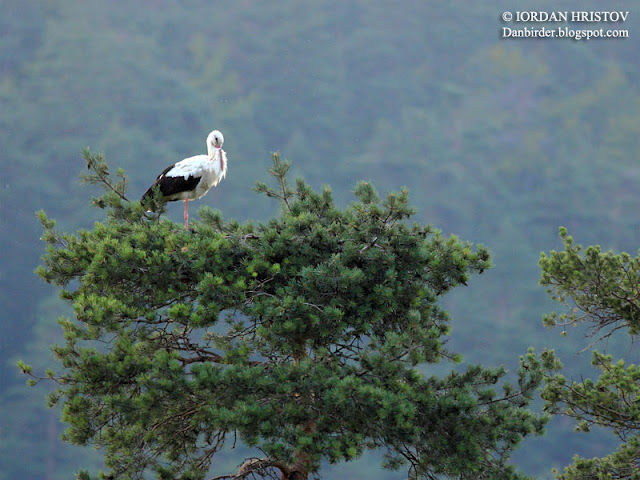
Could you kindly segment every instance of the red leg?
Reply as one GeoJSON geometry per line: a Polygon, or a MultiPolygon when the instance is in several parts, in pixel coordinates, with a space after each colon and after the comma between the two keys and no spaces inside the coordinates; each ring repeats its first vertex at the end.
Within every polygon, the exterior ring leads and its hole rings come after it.
{"type": "Polygon", "coordinates": [[[188,229],[188,199],[185,199],[184,219],[185,223],[185,229],[189,230],[188,229]]]}

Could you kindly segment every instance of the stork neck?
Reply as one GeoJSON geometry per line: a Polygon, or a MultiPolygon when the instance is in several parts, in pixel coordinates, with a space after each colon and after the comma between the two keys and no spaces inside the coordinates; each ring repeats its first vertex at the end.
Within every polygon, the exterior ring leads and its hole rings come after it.
{"type": "Polygon", "coordinates": [[[221,148],[222,147],[218,147],[212,146],[210,144],[207,146],[208,150],[208,156],[210,160],[213,160],[214,159],[217,152],[220,152],[221,148]]]}

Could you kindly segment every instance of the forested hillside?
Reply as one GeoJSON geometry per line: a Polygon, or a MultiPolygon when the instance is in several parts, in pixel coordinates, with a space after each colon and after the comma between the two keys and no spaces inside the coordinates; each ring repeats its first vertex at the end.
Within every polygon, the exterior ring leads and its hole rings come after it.
{"type": "MultiPolygon", "coordinates": [[[[569,373],[589,375],[589,355],[575,355],[589,343],[576,328],[563,337],[542,327],[542,315],[555,308],[538,285],[540,252],[559,247],[558,226],[563,225],[583,243],[632,252],[640,247],[637,186],[640,182],[640,63],[638,59],[640,10],[627,1],[628,20],[610,27],[628,29],[630,38],[581,41],[500,39],[501,12],[515,8],[513,2],[403,2],[331,1],[269,3],[253,1],[223,2],[146,0],[123,6],[110,1],[0,1],[0,150],[3,156],[0,189],[0,302],[4,314],[0,326],[0,479],[68,479],[83,461],[100,465],[95,453],[71,447],[60,440],[59,412],[44,408],[45,388],[27,389],[14,364],[21,357],[42,368],[51,366],[50,343],[62,333],[54,318],[70,314],[33,273],[44,248],[34,211],[44,208],[67,231],[89,227],[100,218],[89,199],[98,192],[78,183],[78,174],[86,168],[81,153],[85,146],[105,154],[111,167],[124,167],[131,180],[130,195],[141,195],[164,166],[184,157],[205,152],[205,136],[215,128],[223,132],[230,166],[225,181],[190,208],[195,222],[199,204],[219,208],[227,218],[263,220],[274,210],[251,191],[256,181],[266,180],[271,150],[292,161],[294,172],[316,187],[329,183],[339,204],[348,204],[357,180],[370,180],[382,192],[406,186],[420,221],[490,249],[494,267],[448,297],[444,305],[453,318],[449,348],[463,354],[466,362],[515,368],[528,347],[555,347],[569,373]]],[[[598,456],[610,450],[612,438],[599,433],[573,434],[571,420],[552,420],[545,437],[525,442],[516,459],[525,473],[551,479],[550,469],[568,464],[574,454],[598,456]]],[[[382,472],[373,458],[346,465],[347,472],[369,471],[369,478],[403,478],[382,472]]],[[[611,340],[606,348],[637,364],[637,346],[611,340]]],[[[602,10],[601,1],[564,2],[563,10],[602,10]]],[[[181,222],[182,207],[169,205],[168,217],[181,222]]],[[[325,469],[326,478],[342,477],[342,465],[325,469]]],[[[553,11],[557,3],[538,1],[535,9],[553,11]]],[[[239,463],[230,451],[229,465],[239,463]]]]}

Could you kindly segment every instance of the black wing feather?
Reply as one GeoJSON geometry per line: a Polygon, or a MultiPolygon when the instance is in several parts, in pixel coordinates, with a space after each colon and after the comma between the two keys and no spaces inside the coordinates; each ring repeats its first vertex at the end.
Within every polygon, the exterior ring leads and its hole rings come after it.
{"type": "Polygon", "coordinates": [[[172,164],[165,169],[156,179],[152,185],[143,195],[141,201],[144,203],[146,199],[152,196],[154,192],[154,188],[158,185],[160,193],[164,198],[178,193],[194,190],[202,178],[199,176],[189,176],[186,178],[183,176],[169,176],[165,175],[176,165],[172,164]]]}

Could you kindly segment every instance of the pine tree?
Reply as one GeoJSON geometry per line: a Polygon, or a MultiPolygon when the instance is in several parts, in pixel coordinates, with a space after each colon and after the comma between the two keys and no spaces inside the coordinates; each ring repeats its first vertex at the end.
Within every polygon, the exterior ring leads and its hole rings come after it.
{"type": "MultiPolygon", "coordinates": [[[[281,214],[263,223],[226,221],[220,212],[202,206],[200,219],[189,231],[127,199],[124,172],[112,178],[103,157],[84,152],[90,172],[84,181],[102,185],[106,192],[93,202],[108,212],[106,220],[74,234],[60,234],[44,212],[38,212],[48,247],[38,274],[47,282],[61,287],[61,296],[73,306],[74,318],[60,318],[66,344],[53,346],[62,371],[43,376],[59,383],[48,403],[63,404],[64,440],[103,449],[108,470],[101,478],[140,478],[151,470],[160,479],[207,479],[216,453],[241,441],[263,453],[260,457],[246,459],[236,471],[215,479],[274,478],[301,480],[319,472],[322,462],[350,461],[371,448],[385,451],[385,468],[407,468],[410,478],[523,478],[507,460],[523,437],[541,433],[546,420],[526,408],[541,380],[541,366],[531,352],[522,358],[515,385],[504,382],[505,369],[474,365],[453,370],[443,378],[427,374],[429,365],[446,359],[458,363],[462,357],[444,348],[451,321],[437,299],[491,266],[488,251],[409,220],[413,213],[406,189],[380,199],[371,184],[361,181],[355,188],[356,201],[343,210],[335,205],[328,187],[317,193],[301,179],[291,186],[287,177],[288,163],[272,154],[274,187],[259,182],[255,191],[281,203],[281,214]]],[[[34,383],[41,379],[22,361],[19,365],[34,383]]],[[[91,478],[85,471],[78,478],[91,478]]]]}
{"type": "MultiPolygon", "coordinates": [[[[558,479],[565,480],[602,479],[640,479],[640,368],[636,365],[626,365],[624,360],[615,360],[612,355],[604,355],[596,350],[592,351],[592,365],[602,372],[597,379],[567,380],[561,372],[564,366],[552,350],[542,353],[545,381],[542,397],[548,412],[574,418],[577,422],[576,431],[589,432],[594,425],[608,428],[620,438],[621,444],[615,452],[602,458],[587,459],[576,456],[573,464],[556,473],[558,479]]],[[[564,328],[584,321],[589,325],[594,342],[610,336],[616,331],[625,330],[633,337],[640,331],[640,255],[634,258],[626,253],[603,252],[599,246],[590,246],[585,249],[574,241],[562,227],[560,231],[565,251],[552,251],[547,255],[543,253],[540,262],[542,273],[541,281],[553,299],[568,307],[567,313],[546,315],[544,319],[545,325],[564,328]]]]}

